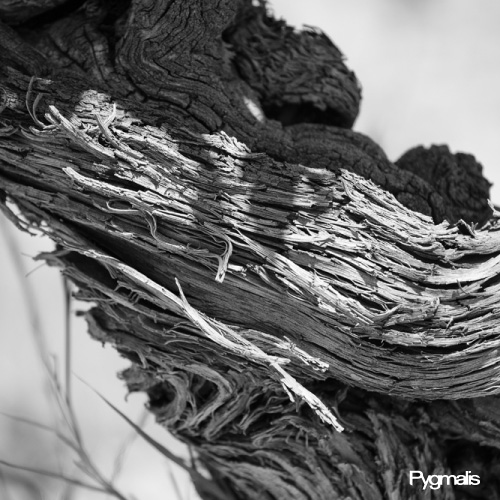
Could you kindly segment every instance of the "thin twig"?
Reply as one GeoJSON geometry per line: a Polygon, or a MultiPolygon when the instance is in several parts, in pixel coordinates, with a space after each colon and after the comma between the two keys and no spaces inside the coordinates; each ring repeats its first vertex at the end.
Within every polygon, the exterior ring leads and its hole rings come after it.
{"type": "MultiPolygon", "coordinates": [[[[116,481],[117,478],[121,472],[123,467],[125,457],[128,450],[139,435],[134,429],[123,443],[118,452],[115,460],[113,470],[110,481],[112,482],[116,481]]],[[[149,416],[149,411],[146,409],[144,409],[140,416],[136,425],[140,428],[144,426],[149,416]]]]}
{"type": "MultiPolygon", "coordinates": [[[[80,469],[101,486],[97,487],[57,472],[27,467],[0,460],[0,464],[10,467],[60,479],[75,485],[98,491],[107,493],[120,500],[128,499],[115,488],[112,483],[104,478],[94,464],[85,447],[76,416],[70,403],[70,396],[68,380],[71,372],[70,344],[66,340],[66,390],[64,395],[59,383],[57,372],[53,366],[52,359],[47,348],[48,344],[43,329],[33,290],[25,276],[25,270],[16,239],[2,217],[0,217],[0,230],[3,234],[8,247],[11,258],[18,275],[26,308],[32,327],[32,331],[39,356],[45,369],[52,393],[55,398],[59,411],[64,420],[71,435],[71,439],[41,424],[37,426],[51,431],[78,455],[80,462],[76,463],[80,469]]],[[[69,311],[67,309],[67,318],[66,333],[70,335],[68,324],[69,311]]],[[[27,419],[19,419],[25,423],[37,425],[27,419]]],[[[67,308],[70,306],[69,301],[67,301],[67,308]]]]}
{"type": "Polygon", "coordinates": [[[104,489],[65,475],[48,470],[31,467],[24,466],[16,464],[0,459],[0,464],[13,469],[26,471],[62,480],[90,490],[105,493],[108,491],[104,489]]]}
{"type": "Polygon", "coordinates": [[[50,357],[47,348],[47,340],[44,332],[40,315],[36,304],[36,300],[32,288],[25,278],[26,274],[26,269],[20,255],[19,246],[11,228],[6,222],[4,218],[0,216],[0,230],[3,235],[8,248],[9,254],[17,275],[21,278],[19,281],[22,291],[22,293],[29,319],[31,324],[31,328],[39,356],[48,372],[51,371],[50,357]]]}
{"type": "Polygon", "coordinates": [[[66,401],[69,408],[72,408],[71,385],[71,376],[72,354],[72,345],[71,322],[70,312],[71,304],[71,294],[70,285],[66,277],[63,276],[64,297],[65,319],[65,391],[66,401]]]}
{"type": "Polygon", "coordinates": [[[182,500],[183,498],[182,494],[180,490],[179,485],[175,476],[172,469],[171,462],[167,460],[166,463],[168,474],[178,500],[182,500]]]}

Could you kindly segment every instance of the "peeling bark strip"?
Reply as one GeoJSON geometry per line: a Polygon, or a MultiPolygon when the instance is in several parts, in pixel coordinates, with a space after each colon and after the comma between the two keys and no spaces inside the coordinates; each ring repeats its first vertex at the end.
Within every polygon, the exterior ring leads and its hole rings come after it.
{"type": "MultiPolygon", "coordinates": [[[[228,499],[393,499],[426,498],[427,493],[408,484],[409,469],[429,474],[464,473],[458,456],[474,456],[485,498],[497,487],[493,466],[500,447],[498,394],[500,390],[499,334],[500,215],[488,206],[489,185],[471,155],[451,154],[446,147],[416,148],[392,165],[375,142],[349,129],[357,114],[361,94],[354,74],[345,67],[340,51],[318,30],[295,31],[248,1],[131,1],[44,2],[45,7],[20,17],[19,0],[1,10],[0,44],[0,207],[23,230],[46,232],[58,245],[56,251],[40,257],[57,266],[78,286],[78,298],[96,304],[86,315],[92,337],[112,344],[133,363],[122,375],[131,391],[146,391],[158,422],[197,449],[201,461],[228,499]]],[[[433,490],[433,498],[454,498],[453,489],[433,490]]]]}

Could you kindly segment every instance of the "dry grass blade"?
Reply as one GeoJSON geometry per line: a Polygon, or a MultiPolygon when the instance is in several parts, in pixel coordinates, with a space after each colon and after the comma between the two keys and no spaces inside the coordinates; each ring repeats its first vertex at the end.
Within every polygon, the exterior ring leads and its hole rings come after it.
{"type": "Polygon", "coordinates": [[[179,457],[151,437],[115,406],[94,388],[81,379],[80,380],[88,387],[124,420],[149,444],[164,456],[189,473],[197,491],[202,492],[208,495],[211,494],[220,500],[233,498],[230,493],[222,491],[214,482],[205,477],[196,470],[186,464],[184,460],[179,457]]]}
{"type": "Polygon", "coordinates": [[[171,465],[169,461],[167,461],[166,464],[169,477],[175,491],[176,496],[178,500],[182,500],[183,498],[182,494],[179,487],[177,480],[174,473],[173,472],[171,465]]]}
{"type": "Polygon", "coordinates": [[[104,493],[109,493],[109,491],[100,487],[92,485],[71,477],[58,473],[48,470],[40,469],[33,467],[29,467],[16,464],[0,459],[0,464],[7,467],[19,470],[21,470],[59,479],[70,483],[90,490],[99,492],[104,493]]]}
{"type": "Polygon", "coordinates": [[[165,447],[159,443],[148,434],[108,400],[108,399],[101,394],[95,389],[79,377],[77,378],[88,387],[103,401],[116,413],[132,427],[136,433],[140,436],[154,448],[177,465],[191,474],[193,473],[193,469],[186,464],[183,459],[180,458],[165,447]]]}
{"type": "Polygon", "coordinates": [[[121,500],[128,500],[125,496],[115,489],[112,482],[105,479],[93,462],[85,447],[77,419],[71,406],[70,377],[71,370],[69,314],[69,289],[66,290],[66,390],[64,394],[61,388],[56,371],[53,367],[52,358],[47,347],[48,345],[44,332],[33,289],[25,278],[26,274],[25,268],[21,258],[21,253],[15,238],[11,231],[2,218],[0,218],[0,229],[5,237],[11,258],[19,278],[26,310],[31,323],[31,328],[39,356],[46,372],[52,394],[56,402],[59,411],[68,429],[70,437],[65,436],[59,432],[43,424],[39,424],[29,419],[18,417],[6,416],[53,433],[65,444],[76,453],[80,460],[77,465],[80,469],[97,483],[101,485],[100,487],[90,485],[75,478],[69,477],[61,473],[23,466],[0,460],[0,463],[6,466],[64,480],[71,484],[107,493],[121,500]]]}
{"type": "Polygon", "coordinates": [[[0,482],[4,488],[0,488],[0,498],[3,500],[14,500],[19,498],[19,493],[22,492],[26,495],[22,497],[34,500],[45,500],[42,488],[38,482],[25,474],[20,474],[14,469],[10,470],[6,468],[2,470],[0,467],[0,482]],[[16,496],[12,495],[12,491],[16,492],[16,496]]]}
{"type": "Polygon", "coordinates": [[[44,430],[48,432],[55,433],[57,432],[50,426],[25,417],[22,417],[18,415],[15,415],[0,411],[0,415],[11,420],[35,427],[44,430]]]}
{"type": "MultiPolygon", "coordinates": [[[[117,479],[123,468],[124,460],[127,452],[139,434],[134,430],[123,443],[121,447],[116,456],[113,470],[110,481],[113,482],[117,479]]],[[[145,424],[150,413],[145,409],[140,416],[137,425],[141,429],[145,424]]]]}
{"type": "Polygon", "coordinates": [[[48,372],[52,372],[51,358],[47,349],[47,342],[39,312],[36,303],[36,298],[32,288],[25,278],[27,273],[21,257],[19,246],[11,228],[6,222],[4,217],[0,217],[0,230],[3,235],[9,251],[9,255],[19,279],[18,281],[22,289],[22,293],[26,308],[26,311],[31,324],[31,330],[39,356],[48,372]]]}
{"type": "Polygon", "coordinates": [[[65,319],[65,392],[67,404],[71,409],[71,375],[72,349],[71,320],[70,314],[71,302],[71,292],[70,285],[66,277],[63,276],[64,299],[65,319]]]}
{"type": "Polygon", "coordinates": [[[76,451],[75,444],[66,436],[52,427],[48,425],[37,422],[28,418],[16,415],[12,415],[4,412],[0,412],[0,415],[4,416],[4,417],[15,421],[21,423],[52,433],[66,445],[72,449],[76,451]]]}
{"type": "Polygon", "coordinates": [[[31,330],[40,359],[46,371],[50,385],[52,394],[55,396],[60,412],[69,428],[77,435],[80,433],[76,425],[76,420],[72,414],[71,408],[61,401],[59,395],[61,390],[57,374],[53,366],[52,357],[47,348],[48,343],[43,328],[34,293],[32,288],[26,277],[26,270],[22,260],[19,246],[11,229],[5,222],[4,218],[0,216],[0,228],[5,238],[8,247],[11,260],[18,276],[26,311],[31,324],[31,330]]]}

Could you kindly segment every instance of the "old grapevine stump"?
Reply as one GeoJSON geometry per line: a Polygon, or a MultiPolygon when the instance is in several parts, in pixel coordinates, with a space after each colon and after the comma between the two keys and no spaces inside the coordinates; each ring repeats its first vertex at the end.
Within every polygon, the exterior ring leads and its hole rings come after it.
{"type": "Polygon", "coordinates": [[[341,53],[323,33],[314,30],[294,31],[249,0],[93,1],[79,2],[20,0],[2,3],[0,35],[1,81],[0,200],[3,211],[20,229],[44,231],[57,243],[57,250],[43,258],[59,267],[78,286],[78,298],[96,304],[86,316],[92,337],[110,343],[133,363],[123,375],[130,391],[146,391],[158,422],[193,447],[213,478],[212,492],[200,487],[201,495],[238,499],[391,499],[428,498],[429,492],[408,484],[408,471],[417,469],[426,474],[461,474],[467,469],[481,476],[481,487],[433,489],[432,498],[496,497],[496,461],[500,440],[499,394],[500,236],[497,213],[488,206],[489,185],[472,156],[452,153],[445,147],[415,148],[393,165],[373,141],[350,129],[358,112],[360,90],[354,74],[344,66],[341,53]]]}

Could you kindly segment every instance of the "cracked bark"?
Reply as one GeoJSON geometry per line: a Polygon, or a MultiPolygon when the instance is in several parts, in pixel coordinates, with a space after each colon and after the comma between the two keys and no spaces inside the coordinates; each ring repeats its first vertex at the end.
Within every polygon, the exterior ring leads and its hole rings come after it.
{"type": "MultiPolygon", "coordinates": [[[[146,391],[158,422],[197,451],[200,462],[211,474],[217,498],[258,499],[425,499],[429,493],[408,484],[409,469],[431,474],[472,472],[481,476],[481,488],[451,487],[432,491],[431,498],[497,498],[500,370],[498,337],[500,252],[499,214],[488,205],[489,185],[472,156],[452,153],[444,146],[412,149],[393,165],[374,141],[351,130],[361,98],[359,84],[333,43],[318,30],[294,31],[248,0],[39,2],[37,11],[19,9],[31,2],[18,0],[0,8],[1,81],[0,206],[20,229],[45,231],[57,244],[56,252],[41,256],[58,267],[78,286],[78,298],[96,304],[86,316],[92,337],[112,344],[133,363],[122,375],[130,391],[146,391]]],[[[200,494],[208,499],[214,492],[198,483],[200,494]]]]}

